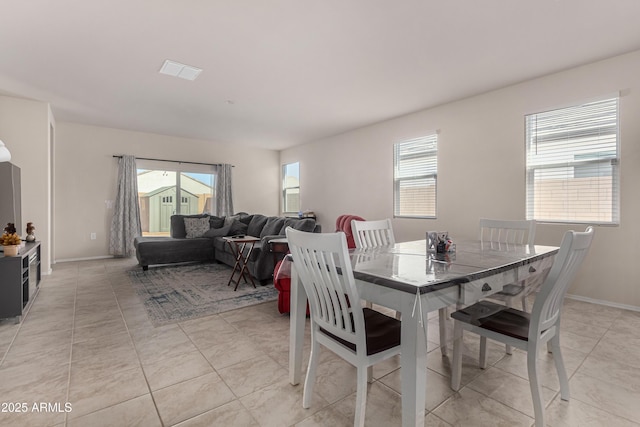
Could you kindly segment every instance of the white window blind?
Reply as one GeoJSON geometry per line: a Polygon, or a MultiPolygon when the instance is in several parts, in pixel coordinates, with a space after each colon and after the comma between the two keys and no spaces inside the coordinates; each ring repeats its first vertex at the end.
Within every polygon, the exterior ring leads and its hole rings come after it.
{"type": "Polygon", "coordinates": [[[619,178],[618,97],[526,116],[527,190],[527,219],[555,222],[577,222],[615,224],[619,223],[619,178]]]}
{"type": "Polygon", "coordinates": [[[399,217],[423,217],[436,218],[437,160],[437,133],[427,136],[401,142],[394,144],[394,216],[399,217]]]}

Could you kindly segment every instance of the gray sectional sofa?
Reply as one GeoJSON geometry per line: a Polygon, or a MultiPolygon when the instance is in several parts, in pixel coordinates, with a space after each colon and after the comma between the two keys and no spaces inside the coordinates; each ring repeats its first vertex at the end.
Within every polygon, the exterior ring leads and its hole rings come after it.
{"type": "Polygon", "coordinates": [[[272,278],[275,260],[268,243],[271,239],[284,237],[286,227],[290,226],[303,231],[320,232],[322,227],[309,217],[303,219],[243,213],[224,218],[206,215],[172,215],[171,220],[170,237],[137,237],[134,243],[139,264],[146,271],[150,265],[190,262],[217,261],[233,267],[235,259],[228,244],[223,240],[223,236],[246,235],[261,238],[255,245],[247,266],[251,275],[258,280],[264,283],[272,278]]]}

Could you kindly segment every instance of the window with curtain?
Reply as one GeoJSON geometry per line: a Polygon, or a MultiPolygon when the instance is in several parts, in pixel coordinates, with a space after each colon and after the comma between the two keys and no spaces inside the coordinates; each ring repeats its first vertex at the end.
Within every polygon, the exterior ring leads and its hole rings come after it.
{"type": "Polygon", "coordinates": [[[396,143],[394,147],[394,217],[436,218],[437,172],[437,133],[426,136],[396,143]]]}
{"type": "Polygon", "coordinates": [[[527,219],[552,222],[618,224],[619,220],[619,175],[618,98],[614,97],[570,107],[525,116],[526,136],[526,201],[527,219]]]}
{"type": "Polygon", "coordinates": [[[301,211],[300,196],[300,185],[299,181],[300,177],[299,166],[299,162],[292,163],[286,164],[282,166],[282,177],[283,181],[282,186],[282,210],[284,214],[297,214],[301,211]]]}
{"type": "Polygon", "coordinates": [[[195,214],[212,213],[216,193],[215,180],[216,176],[212,166],[138,160],[138,196],[143,236],[168,236],[170,229],[170,217],[174,214],[195,214]]]}

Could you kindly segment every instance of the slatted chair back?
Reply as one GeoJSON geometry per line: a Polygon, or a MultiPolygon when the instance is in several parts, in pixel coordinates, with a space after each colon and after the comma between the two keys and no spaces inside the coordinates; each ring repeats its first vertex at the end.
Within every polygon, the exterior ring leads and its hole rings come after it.
{"type": "Polygon", "coordinates": [[[529,333],[530,339],[555,326],[559,328],[559,319],[564,297],[586,255],[590,247],[594,233],[593,227],[588,227],[585,232],[568,231],[563,238],[560,249],[555,258],[554,263],[535,300],[531,315],[531,320],[529,333]]]}
{"type": "Polygon", "coordinates": [[[401,347],[401,322],[375,310],[362,306],[354,277],[345,234],[341,232],[329,234],[309,233],[295,230],[290,227],[285,230],[293,260],[293,264],[309,300],[311,310],[311,349],[303,393],[303,408],[310,408],[321,346],[329,349],[356,367],[356,375],[357,379],[354,426],[364,427],[367,395],[367,383],[372,365],[399,354],[401,347]]]}
{"type": "Polygon", "coordinates": [[[533,220],[503,220],[482,218],[479,222],[479,241],[502,244],[524,244],[533,245],[535,240],[536,222],[533,220]]]}
{"type": "Polygon", "coordinates": [[[352,220],[351,224],[356,248],[365,248],[363,249],[385,246],[390,246],[396,243],[390,218],[385,220],[363,221],[352,220]]]}
{"type": "Polygon", "coordinates": [[[363,310],[352,310],[350,304],[360,307],[359,296],[356,288],[344,233],[306,233],[288,228],[287,233],[288,245],[294,261],[294,265],[305,290],[310,304],[312,320],[323,330],[339,338],[355,345],[357,350],[366,352],[363,310]]]}

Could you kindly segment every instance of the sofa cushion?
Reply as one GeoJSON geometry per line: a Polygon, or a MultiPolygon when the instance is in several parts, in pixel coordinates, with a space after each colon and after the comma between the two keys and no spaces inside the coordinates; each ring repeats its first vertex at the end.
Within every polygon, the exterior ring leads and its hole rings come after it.
{"type": "MultiPolygon", "coordinates": [[[[262,256],[262,242],[260,241],[256,241],[258,242],[255,242],[251,253],[248,261],[255,262],[262,256]]],[[[268,248],[267,251],[268,253],[268,248]]]]}
{"type": "Polygon", "coordinates": [[[244,235],[248,234],[247,231],[247,225],[243,223],[236,219],[237,220],[234,220],[229,229],[227,233],[228,236],[240,235],[244,235]]]}
{"type": "Polygon", "coordinates": [[[239,216],[237,215],[229,215],[225,217],[224,221],[224,225],[230,225],[235,221],[239,219],[239,216]]]}
{"type": "Polygon", "coordinates": [[[266,223],[268,218],[264,215],[258,214],[254,214],[249,224],[248,225],[247,234],[251,236],[257,237],[261,237],[261,233],[266,223]]]}
{"type": "Polygon", "coordinates": [[[136,256],[139,262],[142,266],[183,262],[200,261],[209,261],[214,260],[214,251],[211,239],[198,238],[190,239],[184,238],[180,239],[168,237],[139,237],[135,238],[134,244],[136,248],[136,256]]]}
{"type": "Polygon", "coordinates": [[[202,237],[206,231],[210,230],[210,223],[208,217],[204,217],[202,218],[184,218],[186,235],[186,238],[190,239],[195,238],[202,237]]]}
{"type": "Polygon", "coordinates": [[[229,251],[227,242],[221,238],[214,238],[213,241],[216,252],[222,252],[229,251]]]}
{"type": "Polygon", "coordinates": [[[225,224],[225,217],[210,216],[209,220],[210,222],[210,228],[213,229],[217,229],[222,228],[225,224]]]}
{"type": "Polygon", "coordinates": [[[268,236],[273,235],[278,235],[280,232],[286,220],[282,217],[268,217],[266,223],[259,236],[260,237],[268,236]]]}
{"type": "Polygon", "coordinates": [[[285,223],[283,227],[280,232],[280,235],[286,235],[286,228],[290,226],[294,229],[301,231],[309,232],[313,232],[317,223],[314,219],[308,218],[301,219],[295,218],[286,218],[285,223]]]}
{"type": "Polygon", "coordinates": [[[186,231],[185,227],[184,218],[201,218],[208,217],[208,214],[184,215],[177,214],[171,216],[170,221],[170,236],[176,238],[186,238],[186,231]]]}
{"type": "Polygon", "coordinates": [[[231,224],[227,226],[223,226],[219,228],[211,228],[207,231],[204,233],[202,237],[212,238],[217,237],[227,236],[231,228],[231,224]]]}
{"type": "Polygon", "coordinates": [[[242,212],[243,213],[235,214],[239,216],[240,223],[241,222],[248,225],[251,221],[254,215],[250,215],[246,213],[242,212]]]}

